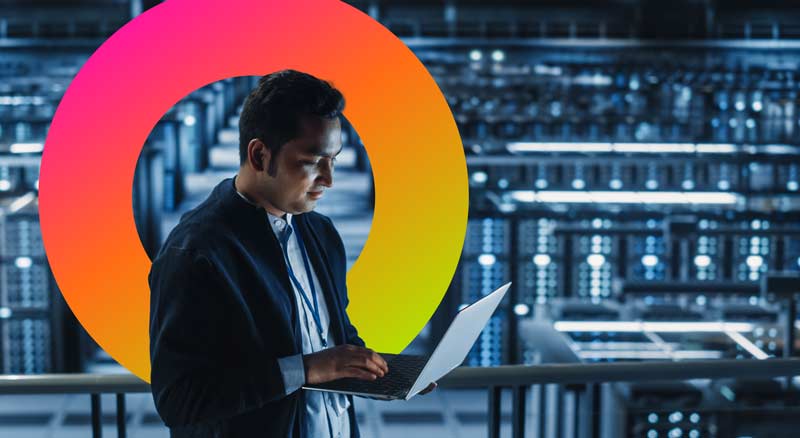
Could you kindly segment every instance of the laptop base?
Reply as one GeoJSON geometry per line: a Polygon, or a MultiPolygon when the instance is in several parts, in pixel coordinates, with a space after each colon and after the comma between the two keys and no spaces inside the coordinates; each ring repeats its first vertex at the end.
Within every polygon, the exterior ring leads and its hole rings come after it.
{"type": "Polygon", "coordinates": [[[387,363],[389,371],[385,376],[370,381],[353,378],[344,378],[320,384],[303,386],[303,389],[327,391],[376,398],[384,400],[404,399],[413,386],[429,358],[423,356],[390,354],[386,353],[379,353],[387,363]]]}

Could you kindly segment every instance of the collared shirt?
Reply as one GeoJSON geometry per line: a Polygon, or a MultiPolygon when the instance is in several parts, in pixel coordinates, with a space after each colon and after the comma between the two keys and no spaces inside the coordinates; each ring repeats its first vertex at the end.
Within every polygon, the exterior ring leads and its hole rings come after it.
{"type": "MultiPolygon", "coordinates": [[[[347,409],[350,404],[346,396],[342,394],[317,391],[306,391],[306,429],[310,437],[350,438],[350,421],[347,409]]],[[[291,226],[292,215],[287,213],[284,219],[268,213],[270,225],[288,258],[287,263],[291,265],[292,272],[313,304],[309,280],[313,282],[317,295],[317,300],[322,333],[330,347],[336,343],[329,331],[330,319],[326,301],[319,281],[313,267],[309,265],[311,277],[307,273],[295,231],[291,226]]],[[[302,354],[279,358],[278,363],[282,374],[287,395],[299,389],[305,382],[305,371],[302,356],[324,349],[312,312],[295,284],[291,281],[299,314],[302,339],[302,354]]],[[[245,196],[237,191],[242,198],[250,202],[245,196]]]]}

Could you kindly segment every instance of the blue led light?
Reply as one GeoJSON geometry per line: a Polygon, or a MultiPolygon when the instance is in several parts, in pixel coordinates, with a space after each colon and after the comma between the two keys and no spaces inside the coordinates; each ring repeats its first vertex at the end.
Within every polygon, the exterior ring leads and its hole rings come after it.
{"type": "Polygon", "coordinates": [[[472,178],[473,182],[480,184],[487,182],[488,178],[487,172],[477,171],[472,174],[472,178]]]}
{"type": "Polygon", "coordinates": [[[492,60],[496,62],[501,62],[505,60],[505,53],[501,50],[497,49],[492,52],[491,55],[492,60]]]}

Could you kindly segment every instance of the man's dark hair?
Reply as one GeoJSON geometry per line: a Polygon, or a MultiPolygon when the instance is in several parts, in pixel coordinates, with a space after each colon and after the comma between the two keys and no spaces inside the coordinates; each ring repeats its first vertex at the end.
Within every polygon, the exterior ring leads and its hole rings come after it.
{"type": "Polygon", "coordinates": [[[342,93],[327,82],[308,74],[293,70],[282,70],[262,77],[257,86],[245,100],[239,122],[240,151],[240,163],[247,161],[247,150],[250,140],[258,138],[270,149],[272,156],[267,174],[274,176],[276,172],[276,158],[283,144],[299,136],[302,118],[310,116],[331,119],[338,117],[344,108],[345,102],[342,93]]]}

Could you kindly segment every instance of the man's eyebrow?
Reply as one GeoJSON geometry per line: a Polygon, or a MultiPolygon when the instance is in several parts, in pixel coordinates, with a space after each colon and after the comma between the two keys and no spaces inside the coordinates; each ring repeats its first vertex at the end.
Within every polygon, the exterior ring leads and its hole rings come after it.
{"type": "Polygon", "coordinates": [[[334,157],[339,155],[342,151],[344,147],[344,145],[342,145],[338,151],[332,154],[329,154],[325,153],[317,148],[315,148],[306,152],[307,154],[322,157],[334,157]]]}

